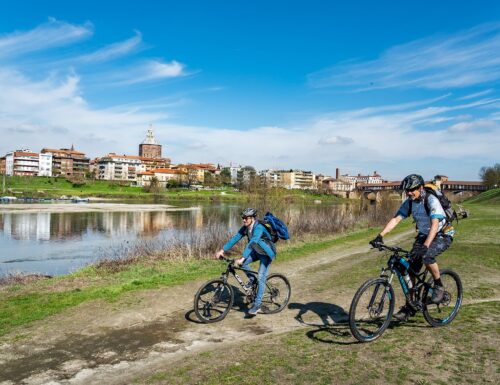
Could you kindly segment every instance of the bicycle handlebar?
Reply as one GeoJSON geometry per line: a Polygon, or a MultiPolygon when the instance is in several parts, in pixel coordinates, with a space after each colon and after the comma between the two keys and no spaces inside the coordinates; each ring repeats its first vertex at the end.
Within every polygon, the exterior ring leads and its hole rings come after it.
{"type": "Polygon", "coordinates": [[[396,253],[400,253],[409,254],[410,252],[398,247],[394,247],[388,246],[382,243],[377,243],[373,245],[372,246],[380,251],[384,250],[385,249],[396,253]]]}

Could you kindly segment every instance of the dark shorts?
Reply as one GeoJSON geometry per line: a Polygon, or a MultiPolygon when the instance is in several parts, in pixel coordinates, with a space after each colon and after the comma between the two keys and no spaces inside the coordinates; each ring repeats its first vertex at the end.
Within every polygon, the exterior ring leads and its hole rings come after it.
{"type": "MultiPolygon", "coordinates": [[[[423,264],[429,265],[430,264],[436,263],[436,257],[443,252],[449,248],[453,241],[452,237],[439,233],[438,233],[431,244],[428,250],[423,259],[413,260],[412,263],[412,267],[413,271],[418,272],[421,268],[423,264]]],[[[427,235],[419,233],[416,238],[413,247],[414,249],[416,245],[421,245],[426,241],[427,235]]]]}

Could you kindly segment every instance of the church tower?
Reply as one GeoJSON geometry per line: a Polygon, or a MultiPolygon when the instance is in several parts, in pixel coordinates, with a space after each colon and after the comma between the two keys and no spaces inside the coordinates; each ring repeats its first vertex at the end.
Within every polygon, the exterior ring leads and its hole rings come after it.
{"type": "Polygon", "coordinates": [[[151,125],[147,132],[146,138],[139,146],[139,156],[146,158],[154,158],[158,159],[161,158],[162,150],[162,146],[156,141],[151,125]]]}

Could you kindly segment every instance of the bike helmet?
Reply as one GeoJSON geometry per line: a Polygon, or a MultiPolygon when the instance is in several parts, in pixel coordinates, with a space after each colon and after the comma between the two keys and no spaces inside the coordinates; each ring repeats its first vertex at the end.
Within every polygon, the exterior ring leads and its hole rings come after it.
{"type": "Polygon", "coordinates": [[[424,180],[421,175],[415,174],[411,174],[404,178],[402,182],[401,181],[400,189],[405,190],[412,190],[424,185],[425,184],[424,180]]]}
{"type": "Polygon", "coordinates": [[[257,210],[253,208],[246,208],[241,212],[241,216],[242,218],[249,217],[256,217],[257,215],[257,210]]]}

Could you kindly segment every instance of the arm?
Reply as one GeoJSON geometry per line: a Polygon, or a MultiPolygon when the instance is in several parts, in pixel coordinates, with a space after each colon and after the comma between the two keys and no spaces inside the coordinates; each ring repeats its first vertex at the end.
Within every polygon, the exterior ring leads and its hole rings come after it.
{"type": "Polygon", "coordinates": [[[216,253],[215,258],[219,258],[220,256],[224,256],[224,253],[232,248],[245,234],[245,227],[242,227],[223,247],[223,248],[216,253]]]}
{"type": "Polygon", "coordinates": [[[393,217],[386,225],[382,231],[381,230],[380,234],[382,237],[393,230],[399,223],[399,222],[404,218],[399,215],[393,217]]]}
{"type": "Polygon", "coordinates": [[[424,247],[425,245],[428,249],[438,232],[439,224],[439,219],[437,218],[432,218],[431,221],[431,227],[428,235],[424,243],[424,247]]]}
{"type": "Polygon", "coordinates": [[[275,253],[269,245],[269,244],[265,242],[263,237],[265,229],[262,224],[258,224],[256,228],[254,229],[252,237],[246,247],[243,253],[243,257],[246,258],[250,255],[253,249],[251,245],[258,244],[264,250],[269,257],[274,257],[275,253]]]}

